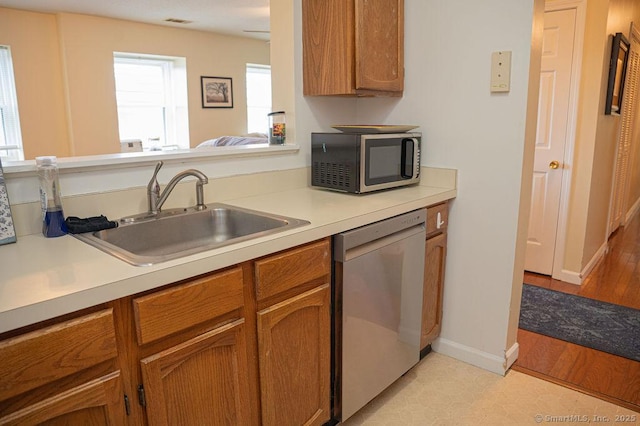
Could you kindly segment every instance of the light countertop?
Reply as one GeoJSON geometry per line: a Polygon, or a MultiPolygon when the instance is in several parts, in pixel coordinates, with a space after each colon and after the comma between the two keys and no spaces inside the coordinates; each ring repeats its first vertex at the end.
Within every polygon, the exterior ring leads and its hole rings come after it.
{"type": "Polygon", "coordinates": [[[0,246],[0,333],[188,278],[309,242],[399,214],[454,198],[456,189],[420,185],[370,194],[354,195],[313,188],[303,188],[268,194],[224,201],[225,204],[308,220],[310,224],[271,235],[211,250],[151,266],[132,266],[69,235],[48,239],[39,234],[19,237],[17,243],[0,246]]]}

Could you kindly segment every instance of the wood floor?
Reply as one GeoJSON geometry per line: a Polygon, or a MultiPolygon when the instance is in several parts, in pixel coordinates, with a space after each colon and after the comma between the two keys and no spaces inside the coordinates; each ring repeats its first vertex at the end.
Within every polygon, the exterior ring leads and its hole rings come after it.
{"type": "MultiPolygon", "coordinates": [[[[624,358],[519,329],[518,333],[519,357],[513,368],[518,371],[533,375],[589,394],[636,411],[640,412],[640,363],[624,358]]],[[[594,269],[580,286],[562,282],[549,277],[525,272],[524,282],[531,284],[640,310],[640,215],[636,215],[634,219],[625,227],[618,230],[609,241],[610,251],[594,269]]]]}

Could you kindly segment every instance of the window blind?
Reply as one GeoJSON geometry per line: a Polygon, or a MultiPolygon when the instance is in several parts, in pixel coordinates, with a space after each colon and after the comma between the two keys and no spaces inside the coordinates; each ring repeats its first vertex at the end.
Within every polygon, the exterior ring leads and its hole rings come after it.
{"type": "Polygon", "coordinates": [[[145,150],[159,150],[172,147],[179,148],[189,148],[187,95],[186,88],[186,58],[114,52],[114,68],[118,114],[119,135],[121,140],[140,139],[145,150]]]}
{"type": "Polygon", "coordinates": [[[9,46],[4,46],[0,45],[0,156],[15,160],[23,160],[22,141],[21,135],[14,75],[11,57],[11,52],[9,46]]]}
{"type": "Polygon", "coordinates": [[[251,64],[246,64],[246,83],[247,105],[247,132],[251,133],[255,132],[268,134],[268,121],[267,114],[271,112],[272,104],[271,77],[271,70],[270,66],[251,64]]]}

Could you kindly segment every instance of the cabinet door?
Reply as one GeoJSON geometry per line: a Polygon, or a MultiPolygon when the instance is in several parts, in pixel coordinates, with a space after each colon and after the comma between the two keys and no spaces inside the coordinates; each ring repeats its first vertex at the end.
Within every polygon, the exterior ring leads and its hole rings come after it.
{"type": "Polygon", "coordinates": [[[404,86],[404,0],[302,0],[303,39],[303,92],[304,96],[325,95],[374,96],[400,96],[404,86]]]}
{"type": "Polygon", "coordinates": [[[120,372],[116,371],[108,375],[64,392],[0,419],[0,425],[19,425],[23,426],[44,424],[49,425],[110,425],[119,426],[126,423],[126,417],[120,372]]]}
{"type": "Polygon", "coordinates": [[[251,419],[251,409],[244,324],[244,318],[217,328],[190,340],[142,360],[141,365],[149,425],[247,425],[255,423],[251,419]]]}
{"type": "Polygon", "coordinates": [[[404,0],[355,0],[356,30],[355,34],[356,54],[356,90],[363,90],[361,89],[394,92],[403,92],[404,82],[404,0]]]}
{"type": "Polygon", "coordinates": [[[258,334],[262,420],[264,425],[321,425],[330,419],[330,295],[329,284],[324,284],[314,289],[291,298],[258,312],[258,334]]]}
{"type": "Polygon", "coordinates": [[[443,233],[426,240],[424,281],[422,322],[421,347],[423,349],[429,344],[440,334],[442,315],[442,302],[444,278],[446,251],[446,242],[447,234],[443,233]]]}
{"type": "Polygon", "coordinates": [[[305,96],[322,95],[343,95],[348,94],[355,95],[355,82],[354,7],[353,0],[302,0],[303,26],[303,92],[305,96]]]}

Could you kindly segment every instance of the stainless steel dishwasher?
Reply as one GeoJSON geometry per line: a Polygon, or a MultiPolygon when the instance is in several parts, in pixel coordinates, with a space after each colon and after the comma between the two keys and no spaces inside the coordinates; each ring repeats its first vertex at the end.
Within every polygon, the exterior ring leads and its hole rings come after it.
{"type": "Polygon", "coordinates": [[[334,236],[335,283],[334,290],[335,363],[334,390],[334,416],[346,420],[412,367],[419,361],[425,246],[425,231],[426,209],[421,209],[397,216],[334,236]]]}

